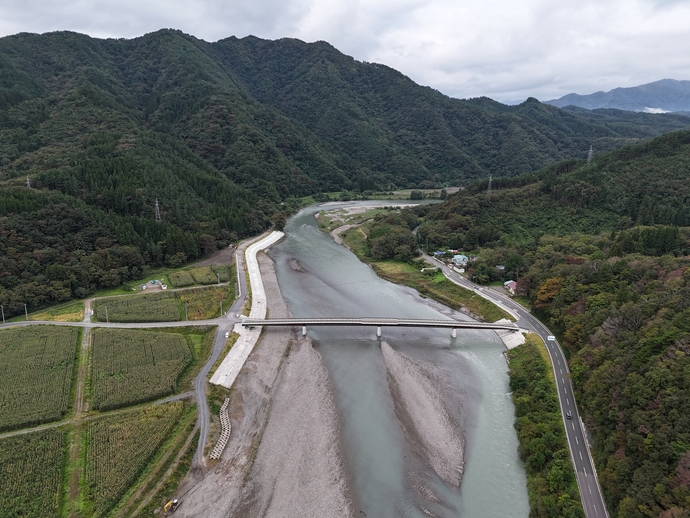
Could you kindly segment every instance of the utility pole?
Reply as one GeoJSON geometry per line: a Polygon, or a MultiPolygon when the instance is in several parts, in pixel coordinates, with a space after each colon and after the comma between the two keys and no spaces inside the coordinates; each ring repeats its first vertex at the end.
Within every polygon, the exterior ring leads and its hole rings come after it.
{"type": "Polygon", "coordinates": [[[489,178],[487,192],[489,194],[491,194],[492,190],[492,177],[491,173],[489,178]]]}
{"type": "Polygon", "coordinates": [[[216,272],[215,271],[218,281],[218,286],[222,285],[221,284],[219,276],[220,275],[216,272]]]}
{"type": "Polygon", "coordinates": [[[106,320],[108,324],[109,322],[108,309],[106,305],[105,307],[106,315],[106,320]]]}
{"type": "Polygon", "coordinates": [[[185,309],[185,320],[188,321],[188,308],[186,303],[184,307],[185,309]]]}
{"type": "MultiPolygon", "coordinates": [[[[25,317],[27,322],[29,320],[28,317],[27,305],[28,304],[24,303],[25,313],[25,317]]],[[[4,314],[4,311],[3,312],[4,314]]]]}
{"type": "Polygon", "coordinates": [[[594,146],[590,145],[590,149],[587,154],[587,163],[590,163],[593,157],[593,147],[594,146]]]}
{"type": "Polygon", "coordinates": [[[156,197],[155,206],[155,221],[157,222],[161,222],[161,218],[160,211],[159,202],[157,198],[156,197]]]}
{"type": "Polygon", "coordinates": [[[2,317],[3,323],[4,324],[6,323],[5,318],[4,311],[4,307],[2,306],[0,306],[0,309],[2,313],[2,317]]]}
{"type": "Polygon", "coordinates": [[[222,318],[223,312],[222,303],[222,299],[220,302],[220,315],[222,318]]]}

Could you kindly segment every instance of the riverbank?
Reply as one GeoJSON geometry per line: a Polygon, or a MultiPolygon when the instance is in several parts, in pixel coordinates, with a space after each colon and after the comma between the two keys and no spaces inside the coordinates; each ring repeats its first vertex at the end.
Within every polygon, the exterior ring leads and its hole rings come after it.
{"type": "Polygon", "coordinates": [[[380,207],[367,206],[333,209],[337,212],[323,212],[316,215],[320,230],[326,231],[334,226],[334,222],[345,223],[332,229],[329,233],[336,243],[344,245],[360,259],[374,269],[379,277],[394,283],[404,285],[415,289],[423,296],[427,296],[478,321],[494,322],[504,318],[515,322],[513,316],[485,298],[446,279],[441,272],[425,272],[419,271],[427,264],[422,261],[415,265],[400,261],[391,260],[377,261],[366,255],[366,241],[367,233],[366,224],[371,218],[362,219],[362,215],[383,211],[380,207]],[[359,217],[352,219],[353,215],[359,217]]]}
{"type": "MultiPolygon", "coordinates": [[[[176,513],[183,517],[268,516],[339,517],[352,515],[351,501],[337,439],[337,417],[326,373],[318,353],[308,341],[298,341],[292,329],[266,328],[236,379],[230,394],[229,414],[232,427],[231,437],[220,460],[202,480],[190,480],[180,490],[184,503],[176,513]]],[[[273,263],[264,253],[257,256],[265,293],[268,315],[272,317],[291,317],[278,286],[273,263]]]]}

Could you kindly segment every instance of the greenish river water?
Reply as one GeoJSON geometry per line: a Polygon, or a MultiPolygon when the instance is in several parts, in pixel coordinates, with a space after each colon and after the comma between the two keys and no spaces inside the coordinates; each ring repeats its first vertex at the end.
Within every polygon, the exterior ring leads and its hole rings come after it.
{"type": "MultiPolygon", "coordinates": [[[[503,344],[492,331],[459,331],[455,340],[447,330],[383,329],[383,339],[408,357],[430,362],[443,370],[451,381],[453,391],[448,401],[465,425],[466,447],[464,473],[460,489],[446,484],[428,467],[423,465],[405,439],[393,405],[380,346],[374,328],[334,327],[309,329],[309,336],[317,342],[334,386],[341,431],[341,443],[356,505],[356,516],[373,518],[429,516],[475,518],[528,517],[529,508],[524,467],[517,454],[517,436],[513,427],[514,409],[510,394],[503,344]],[[415,479],[430,488],[435,496],[422,495],[415,488],[415,479]]],[[[331,316],[382,316],[406,318],[467,318],[421,297],[413,290],[384,281],[343,246],[335,244],[331,237],[318,229],[314,215],[321,209],[312,205],[288,221],[285,239],[271,250],[281,291],[291,312],[296,316],[324,317],[331,316]]]]}

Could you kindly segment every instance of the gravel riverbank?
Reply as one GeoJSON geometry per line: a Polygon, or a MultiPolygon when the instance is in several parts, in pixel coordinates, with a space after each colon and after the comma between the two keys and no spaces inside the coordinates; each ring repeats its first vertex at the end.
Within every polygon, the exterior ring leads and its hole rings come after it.
{"type": "MultiPolygon", "coordinates": [[[[246,362],[231,391],[229,411],[232,427],[231,437],[220,461],[201,479],[190,479],[181,487],[180,496],[182,503],[176,514],[182,517],[272,516],[329,517],[346,517],[352,515],[341,457],[338,448],[338,429],[332,391],[319,355],[308,342],[298,341],[291,329],[268,327],[246,362]]],[[[277,281],[273,263],[264,253],[258,256],[270,317],[291,317],[282,297],[277,281]]]]}
{"type": "Polygon", "coordinates": [[[445,482],[455,487],[460,486],[464,462],[464,440],[459,423],[455,422],[440,387],[448,385],[443,372],[432,364],[416,361],[395,350],[384,341],[381,346],[391,393],[395,407],[395,411],[408,444],[424,463],[432,467],[438,476],[445,482]]]}

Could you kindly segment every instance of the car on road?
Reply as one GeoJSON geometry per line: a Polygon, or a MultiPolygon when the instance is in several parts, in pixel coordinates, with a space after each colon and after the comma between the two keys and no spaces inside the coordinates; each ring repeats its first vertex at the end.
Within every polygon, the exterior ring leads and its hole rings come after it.
{"type": "Polygon", "coordinates": [[[231,333],[227,332],[225,334],[225,338],[229,338],[230,334],[231,333]]]}
{"type": "Polygon", "coordinates": [[[570,411],[567,411],[566,416],[567,419],[572,419],[572,415],[570,411]]]}
{"type": "Polygon", "coordinates": [[[547,340],[550,341],[555,341],[555,336],[551,335],[550,335],[548,337],[547,335],[547,340]]]}

